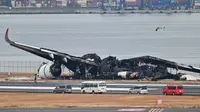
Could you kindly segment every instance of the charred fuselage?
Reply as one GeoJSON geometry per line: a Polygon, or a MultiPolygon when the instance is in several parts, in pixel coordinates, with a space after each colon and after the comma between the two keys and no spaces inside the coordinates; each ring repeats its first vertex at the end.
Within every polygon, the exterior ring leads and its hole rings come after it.
{"type": "Polygon", "coordinates": [[[94,54],[87,54],[81,57],[87,60],[93,60],[99,66],[95,67],[90,67],[92,68],[88,69],[88,66],[82,66],[82,68],[87,72],[75,72],[73,76],[74,79],[80,79],[78,78],[85,79],[139,79],[148,78],[152,80],[155,80],[165,78],[170,76],[171,74],[167,71],[167,67],[160,65],[154,65],[146,63],[147,64],[143,63],[141,66],[141,61],[139,60],[119,60],[115,57],[111,56],[109,56],[103,59],[100,58],[97,54],[93,53],[94,54]]]}

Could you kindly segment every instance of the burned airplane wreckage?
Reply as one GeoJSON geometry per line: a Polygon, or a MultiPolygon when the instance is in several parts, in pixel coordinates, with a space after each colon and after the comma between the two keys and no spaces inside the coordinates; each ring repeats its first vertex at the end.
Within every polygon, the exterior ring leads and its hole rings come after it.
{"type": "Polygon", "coordinates": [[[93,53],[89,54],[87,54],[81,57],[87,60],[88,59],[93,59],[95,63],[99,64],[98,65],[96,71],[92,74],[84,74],[86,75],[80,74],[74,74],[74,78],[77,79],[125,79],[144,79],[153,80],[155,81],[161,79],[173,79],[180,80],[180,78],[182,74],[179,73],[173,74],[169,72],[168,68],[174,69],[178,71],[178,70],[182,70],[191,72],[200,73],[200,68],[198,68],[188,65],[181,64],[174,62],[151,56],[144,56],[127,59],[118,60],[116,57],[110,56],[107,57],[101,60],[101,59],[97,54],[93,53]]]}
{"type": "Polygon", "coordinates": [[[50,49],[46,48],[32,46],[12,41],[8,38],[8,30],[10,29],[7,29],[5,35],[5,41],[12,46],[28,52],[37,56],[41,57],[50,61],[51,62],[41,64],[41,65],[38,70],[38,75],[40,78],[47,79],[56,79],[60,77],[62,73],[62,69],[61,66],[64,66],[73,72],[73,79],[144,79],[155,80],[168,78],[175,79],[180,79],[181,74],[175,73],[177,74],[173,74],[168,71],[168,68],[170,68],[178,70],[183,70],[198,73],[200,73],[200,69],[189,65],[178,64],[178,63],[166,60],[151,56],[144,56],[127,59],[118,60],[116,57],[111,56],[105,57],[107,58],[101,59],[97,54],[93,53],[84,55],[82,57],[78,57],[70,55],[69,54],[50,49]]]}

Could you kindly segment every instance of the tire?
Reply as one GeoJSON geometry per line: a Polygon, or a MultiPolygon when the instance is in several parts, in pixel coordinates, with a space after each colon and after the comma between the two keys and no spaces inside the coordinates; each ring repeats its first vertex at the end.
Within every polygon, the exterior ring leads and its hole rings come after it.
{"type": "Polygon", "coordinates": [[[85,94],[85,90],[84,89],[82,93],[85,94]]]}
{"type": "Polygon", "coordinates": [[[140,92],[137,92],[137,94],[140,94],[140,92]]]}
{"type": "Polygon", "coordinates": [[[176,93],[172,93],[173,97],[175,94],[176,93]]]}
{"type": "Polygon", "coordinates": [[[93,89],[92,94],[95,94],[94,90],[93,89]]]}
{"type": "Polygon", "coordinates": [[[129,91],[128,94],[131,94],[131,91],[129,91]]]}
{"type": "Polygon", "coordinates": [[[53,94],[56,94],[55,90],[54,92],[53,90],[53,94]]]}
{"type": "Polygon", "coordinates": [[[165,93],[164,91],[164,95],[167,95],[166,91],[165,93]]]}

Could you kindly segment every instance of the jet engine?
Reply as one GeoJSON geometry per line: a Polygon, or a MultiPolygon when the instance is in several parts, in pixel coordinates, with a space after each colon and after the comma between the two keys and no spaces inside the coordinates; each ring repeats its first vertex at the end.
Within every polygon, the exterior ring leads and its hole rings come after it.
{"type": "Polygon", "coordinates": [[[40,78],[45,79],[52,79],[56,78],[60,76],[62,71],[61,66],[59,63],[48,62],[48,63],[43,62],[40,66],[38,70],[38,74],[40,78]]]}
{"type": "Polygon", "coordinates": [[[125,79],[131,79],[139,77],[138,76],[138,72],[134,72],[122,71],[123,72],[118,72],[118,76],[119,76],[125,79]]]}

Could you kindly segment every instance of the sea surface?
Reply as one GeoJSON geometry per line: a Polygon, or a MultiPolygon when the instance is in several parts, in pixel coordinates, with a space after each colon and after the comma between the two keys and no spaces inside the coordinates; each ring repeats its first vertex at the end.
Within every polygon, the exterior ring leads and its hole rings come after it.
{"type": "Polygon", "coordinates": [[[199,67],[200,63],[200,14],[112,14],[108,15],[98,14],[60,14],[56,15],[53,14],[49,15],[0,15],[0,61],[47,61],[44,59],[36,56],[29,53],[13,47],[4,41],[4,35],[6,28],[9,28],[9,36],[11,40],[29,45],[48,48],[64,52],[76,56],[81,56],[88,53],[97,53],[102,58],[109,56],[115,56],[119,59],[123,59],[142,56],[149,55],[181,63],[195,65],[199,67]],[[156,27],[165,27],[165,30],[155,31],[156,27]]]}

